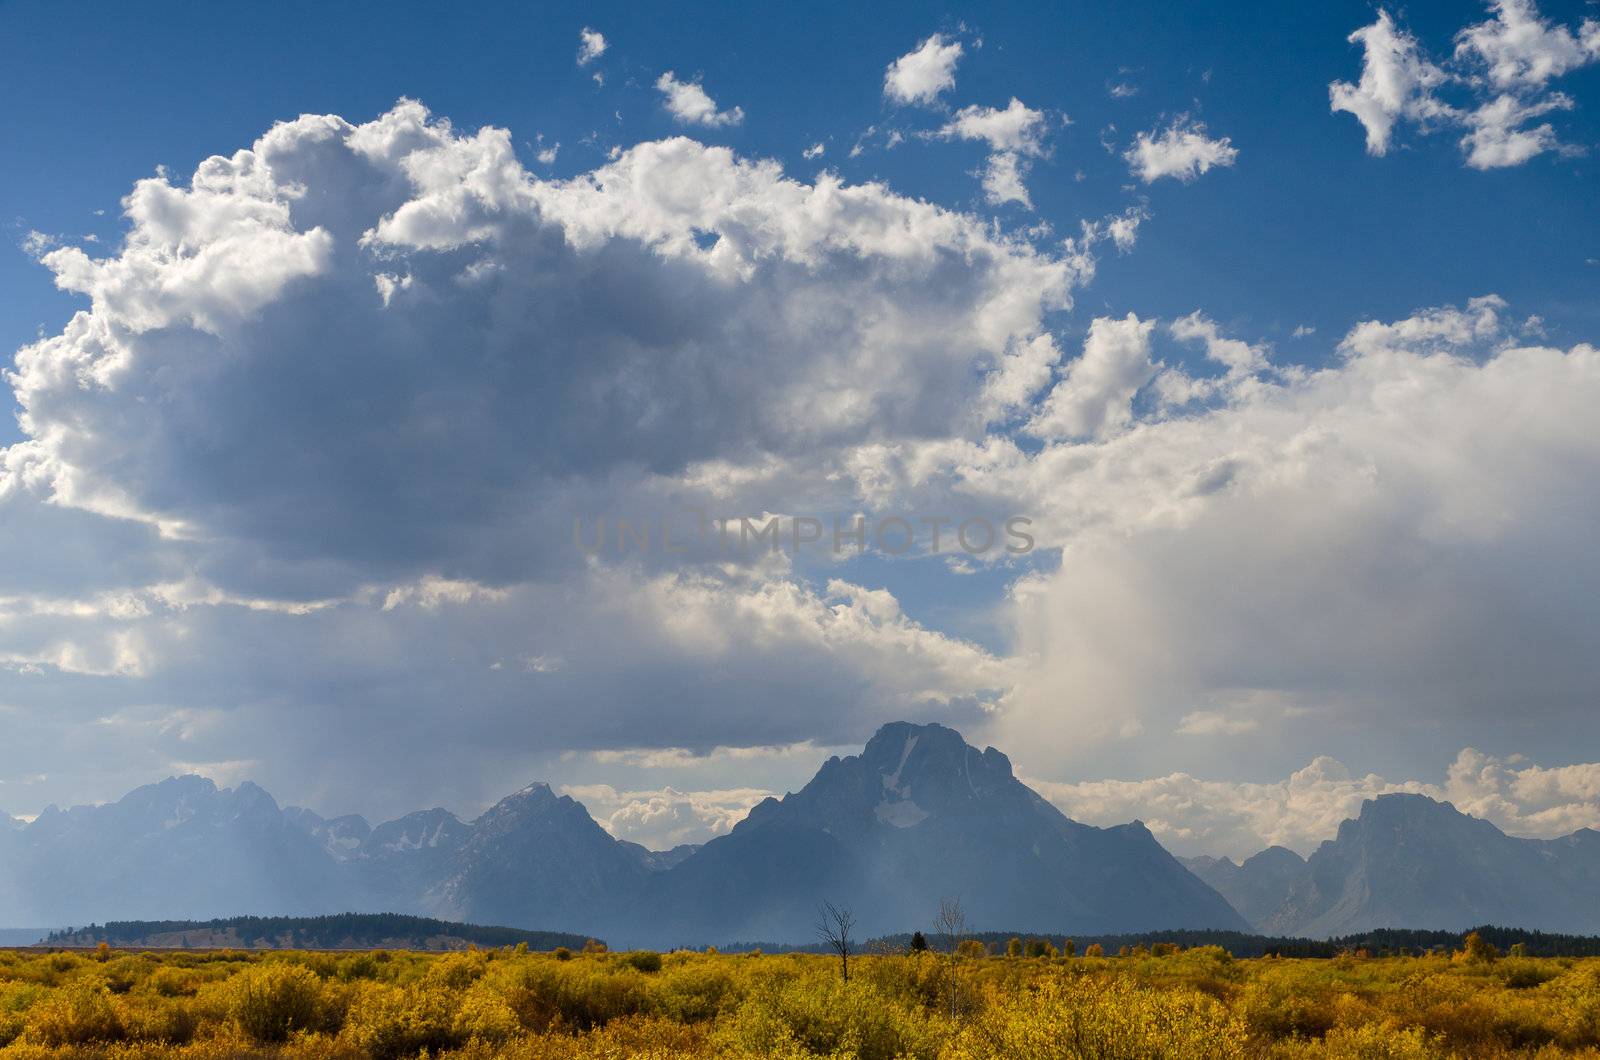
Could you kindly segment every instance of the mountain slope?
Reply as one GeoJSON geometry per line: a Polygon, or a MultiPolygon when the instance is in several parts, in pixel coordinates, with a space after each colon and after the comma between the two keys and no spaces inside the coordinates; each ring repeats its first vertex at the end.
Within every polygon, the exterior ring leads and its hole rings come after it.
{"type": "Polygon", "coordinates": [[[651,871],[629,847],[609,835],[591,818],[583,806],[567,796],[556,796],[546,784],[536,783],[506,798],[479,817],[450,861],[447,874],[427,895],[424,902],[448,918],[512,926],[597,932],[612,920],[612,912],[637,897],[651,871]]]}
{"type": "Polygon", "coordinates": [[[1458,930],[1487,923],[1554,931],[1600,933],[1600,834],[1588,829],[1552,841],[1509,837],[1492,824],[1418,794],[1389,794],[1365,802],[1358,817],[1342,823],[1335,839],[1322,843],[1277,910],[1264,918],[1260,926],[1266,931],[1322,937],[1388,927],[1458,930]]]}
{"type": "Polygon", "coordinates": [[[800,792],[761,803],[729,835],[713,840],[655,881],[641,915],[619,922],[618,933],[659,943],[749,939],[788,940],[809,938],[819,900],[851,906],[864,936],[930,922],[941,896],[959,896],[974,922],[1055,932],[1122,931],[1174,927],[1248,928],[1242,918],[1215,892],[1171,857],[1140,822],[1103,830],[1073,822],[1013,776],[1008,758],[993,748],[979,752],[948,727],[894,723],[880,729],[860,755],[830,759],[800,792]]]}
{"type": "Polygon", "coordinates": [[[1230,859],[1205,856],[1179,859],[1192,872],[1219,892],[1250,923],[1258,926],[1280,908],[1292,888],[1306,873],[1306,860],[1283,846],[1268,847],[1237,865],[1230,859]]]}
{"type": "Polygon", "coordinates": [[[36,820],[10,837],[0,892],[10,892],[12,922],[79,923],[105,917],[108,911],[124,916],[159,917],[178,910],[199,917],[253,913],[272,914],[336,908],[344,893],[335,865],[315,837],[289,822],[271,796],[252,783],[224,790],[205,778],[188,776],[138,788],[115,803],[97,807],[48,808],[36,820]]]}
{"type": "Polygon", "coordinates": [[[927,926],[942,896],[959,896],[974,927],[1081,935],[1201,928],[1329,937],[1388,927],[1459,930],[1488,922],[1563,933],[1600,933],[1600,832],[1585,830],[1554,840],[1521,839],[1420,795],[1389,795],[1370,801],[1307,861],[1276,847],[1244,861],[1173,859],[1140,823],[1097,829],[1070,820],[1014,777],[1007,756],[992,748],[979,751],[947,727],[898,723],[883,727],[858,755],[829,759],[799,792],[760,803],[731,833],[699,847],[657,853],[612,837],[575,801],[534,783],[467,823],[438,807],[379,824],[282,807],[254,783],[223,790],[202,777],[179,777],[137,789],[113,804],[47,810],[31,822],[0,820],[0,923],[59,925],[109,920],[392,912],[573,932],[643,945],[809,940],[819,900],[852,906],[861,936],[927,926]]]}
{"type": "Polygon", "coordinates": [[[343,853],[344,869],[351,886],[352,908],[374,911],[423,911],[426,907],[424,896],[439,885],[450,870],[456,856],[471,834],[471,827],[443,808],[434,808],[405,815],[372,828],[356,850],[343,853]]]}

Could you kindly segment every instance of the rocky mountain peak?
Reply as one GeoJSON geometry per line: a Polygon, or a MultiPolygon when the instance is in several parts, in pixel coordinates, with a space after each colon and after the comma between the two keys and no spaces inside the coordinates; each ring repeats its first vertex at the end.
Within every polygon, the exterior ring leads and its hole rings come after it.
{"type": "Polygon", "coordinates": [[[1455,816],[1460,812],[1449,802],[1440,802],[1422,794],[1397,792],[1380,795],[1363,802],[1357,819],[1365,821],[1390,822],[1410,822],[1455,816]]]}
{"type": "Polygon", "coordinates": [[[1304,867],[1305,859],[1297,853],[1284,847],[1275,845],[1267,848],[1244,860],[1239,867],[1249,871],[1295,871],[1304,867]]]}

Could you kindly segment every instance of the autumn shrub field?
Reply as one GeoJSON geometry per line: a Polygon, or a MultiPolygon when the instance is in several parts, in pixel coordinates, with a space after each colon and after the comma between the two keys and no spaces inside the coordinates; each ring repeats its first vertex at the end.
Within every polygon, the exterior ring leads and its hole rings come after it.
{"type": "Polygon", "coordinates": [[[0,951],[0,1060],[7,1058],[393,1058],[438,1055],[466,1058],[761,1057],[959,1058],[1042,1057],[1600,1057],[1600,959],[1501,957],[1483,952],[1401,957],[1236,960],[1217,947],[1085,957],[948,954],[930,951],[852,957],[846,982],[837,959],[813,954],[530,952],[506,949],[434,954],[401,952],[117,951],[0,951]]]}

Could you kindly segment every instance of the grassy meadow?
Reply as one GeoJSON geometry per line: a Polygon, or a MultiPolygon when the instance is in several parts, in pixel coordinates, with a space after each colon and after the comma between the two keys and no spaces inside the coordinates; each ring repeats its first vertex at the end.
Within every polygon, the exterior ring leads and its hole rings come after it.
{"type": "Polygon", "coordinates": [[[922,952],[851,957],[845,983],[838,958],[813,954],[619,953],[487,949],[453,953],[284,951],[0,951],[0,1058],[262,1057],[349,1060],[439,1055],[465,1058],[768,1057],[948,1058],[1053,1057],[1600,1057],[1600,958],[1500,957],[1487,949],[1428,956],[1235,959],[1219,948],[1137,950],[1121,956],[985,955],[971,942],[963,955],[922,952]]]}

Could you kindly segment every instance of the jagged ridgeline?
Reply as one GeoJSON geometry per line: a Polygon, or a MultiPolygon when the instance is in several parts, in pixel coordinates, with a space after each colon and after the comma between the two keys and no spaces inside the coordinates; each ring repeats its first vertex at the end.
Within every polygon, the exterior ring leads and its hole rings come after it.
{"type": "Polygon", "coordinates": [[[474,946],[484,948],[526,945],[529,950],[580,949],[589,941],[586,937],[567,933],[467,924],[399,914],[343,914],[311,917],[237,917],[204,921],[115,921],[52,932],[42,942],[48,946],[92,946],[104,942],[114,947],[183,948],[255,948],[459,950],[474,946]]]}
{"type": "Polygon", "coordinates": [[[568,931],[631,947],[701,946],[754,937],[802,943],[813,938],[817,903],[826,897],[852,906],[863,938],[928,923],[944,895],[960,895],[977,926],[1029,925],[1038,930],[1106,933],[1174,928],[1250,929],[1223,897],[1177,862],[1141,823],[1099,829],[1070,820],[1014,776],[1008,757],[995,748],[978,749],[942,725],[885,725],[857,755],[829,759],[800,791],[761,803],[729,833],[698,847],[657,853],[610,836],[579,803],[544,784],[530,784],[467,822],[438,807],[374,826],[356,816],[330,818],[281,806],[256,784],[224,789],[201,777],[177,778],[139,789],[112,805],[47,810],[29,824],[0,833],[0,923],[57,925],[120,920],[204,919],[242,914],[295,917],[342,911],[388,912],[541,931],[568,931]]]}
{"type": "Polygon", "coordinates": [[[1600,832],[1584,829],[1556,839],[1522,839],[1421,795],[1390,794],[1369,801],[1309,858],[1277,847],[1245,860],[1173,857],[1141,822],[1099,828],[1071,820],[1016,777],[1004,752],[971,746],[949,727],[899,722],[883,726],[858,754],[828,759],[801,790],[761,802],[725,836],[659,853],[613,837],[576,801],[538,782],[508,796],[471,821],[436,807],[373,826],[359,816],[331,817],[280,805],[256,784],[223,790],[202,777],[175,778],[136,790],[114,804],[47,811],[0,828],[0,925],[50,925],[252,916],[301,918],[333,913],[389,913],[605,939],[614,946],[662,949],[755,940],[792,945],[813,942],[817,904],[824,899],[850,906],[861,938],[929,927],[943,896],[960,896],[972,928],[1087,938],[1189,930],[1287,938],[1339,938],[1390,927],[1458,934],[1484,923],[1565,935],[1600,935],[1600,832]]]}
{"type": "Polygon", "coordinates": [[[1473,925],[1505,924],[1554,934],[1600,934],[1600,832],[1587,828],[1550,840],[1509,836],[1490,823],[1422,795],[1394,793],[1369,800],[1307,859],[1280,847],[1269,848],[1237,865],[1228,859],[1202,857],[1184,860],[1190,870],[1220,892],[1260,933],[1328,938],[1398,927],[1462,932],[1473,925]]]}

